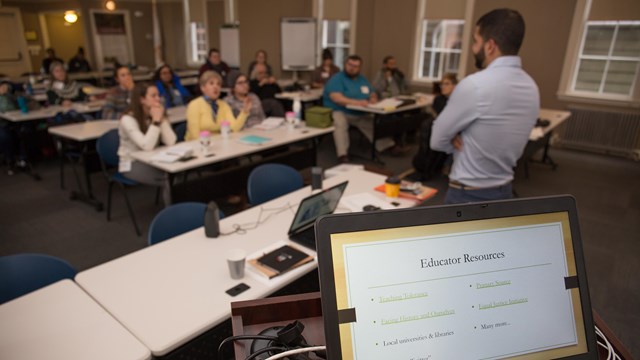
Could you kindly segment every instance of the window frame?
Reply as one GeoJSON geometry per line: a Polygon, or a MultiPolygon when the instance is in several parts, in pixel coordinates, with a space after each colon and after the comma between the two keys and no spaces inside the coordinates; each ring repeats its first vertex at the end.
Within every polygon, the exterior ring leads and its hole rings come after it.
{"type": "MultiPolygon", "coordinates": [[[[347,57],[351,52],[352,43],[351,40],[351,36],[352,30],[351,25],[352,25],[350,20],[343,20],[323,19],[322,22],[321,48],[321,50],[327,48],[340,48],[346,51],[347,57]],[[349,26],[346,30],[349,34],[349,44],[339,43],[328,43],[328,36],[329,22],[333,22],[337,25],[340,23],[345,23],[349,26]]],[[[334,63],[338,68],[342,69],[342,61],[334,61],[334,63]]],[[[334,52],[334,60],[336,55],[334,52]]],[[[337,33],[335,38],[338,38],[337,33]]],[[[344,37],[338,37],[342,39],[344,37]]]]}
{"type": "Polygon", "coordinates": [[[636,25],[640,26],[640,21],[610,20],[587,20],[584,24],[581,36],[581,41],[574,64],[574,69],[571,80],[570,91],[572,94],[590,97],[607,98],[616,98],[632,100],[636,91],[636,87],[640,73],[640,55],[636,57],[627,57],[615,56],[612,54],[617,40],[618,31],[620,26],[629,25],[636,25]],[[623,61],[636,62],[635,74],[628,95],[608,92],[604,92],[604,89],[608,75],[609,66],[612,61],[623,61]],[[577,90],[576,86],[580,70],[580,64],[582,60],[590,60],[605,61],[605,66],[598,91],[577,90]],[[585,55],[584,50],[587,40],[589,26],[601,26],[606,25],[614,26],[614,33],[611,39],[607,55],[585,55]]]}
{"type": "MultiPolygon", "coordinates": [[[[463,46],[464,40],[463,42],[465,27],[465,19],[423,19],[420,23],[422,28],[419,40],[420,42],[418,50],[419,52],[418,56],[417,71],[414,78],[414,81],[431,83],[439,81],[444,73],[437,77],[423,76],[422,72],[424,68],[425,53],[430,52],[433,54],[442,54],[446,53],[453,54],[459,54],[460,58],[459,57],[458,68],[455,74],[460,74],[460,69],[462,62],[463,46]],[[428,24],[430,22],[435,22],[437,21],[445,25],[449,22],[459,25],[462,25],[462,35],[460,38],[460,42],[461,46],[460,49],[442,48],[436,47],[425,47],[425,40],[427,34],[428,24]]],[[[430,72],[433,73],[433,69],[430,68],[430,72]]]]}

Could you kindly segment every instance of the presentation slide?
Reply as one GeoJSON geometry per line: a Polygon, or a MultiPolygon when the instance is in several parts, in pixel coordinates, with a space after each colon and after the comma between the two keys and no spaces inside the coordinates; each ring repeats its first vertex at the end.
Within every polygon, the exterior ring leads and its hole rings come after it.
{"type": "Polygon", "coordinates": [[[419,237],[388,238],[374,241],[363,241],[342,245],[347,307],[355,310],[356,321],[340,325],[343,350],[356,359],[393,359],[419,360],[442,359],[493,359],[528,354],[577,344],[579,340],[571,291],[566,288],[565,277],[569,277],[562,223],[549,223],[419,237]]]}

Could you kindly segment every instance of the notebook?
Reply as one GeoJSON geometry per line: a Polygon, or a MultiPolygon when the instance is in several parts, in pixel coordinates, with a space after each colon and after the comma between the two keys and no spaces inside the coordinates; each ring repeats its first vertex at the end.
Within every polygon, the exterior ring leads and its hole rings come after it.
{"type": "Polygon", "coordinates": [[[309,196],[301,201],[288,232],[289,239],[295,242],[314,250],[316,249],[316,245],[314,229],[315,222],[320,216],[330,214],[334,212],[348,184],[348,181],[341,183],[316,194],[309,196]]]}
{"type": "Polygon", "coordinates": [[[571,196],[551,197],[361,213],[323,216],[315,223],[324,324],[328,359],[492,359],[505,358],[548,359],[552,358],[597,359],[595,336],[575,201],[571,196]]]}

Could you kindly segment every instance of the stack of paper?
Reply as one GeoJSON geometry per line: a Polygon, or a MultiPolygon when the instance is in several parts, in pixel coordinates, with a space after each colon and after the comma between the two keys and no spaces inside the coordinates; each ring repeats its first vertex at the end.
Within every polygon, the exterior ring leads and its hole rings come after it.
{"type": "Polygon", "coordinates": [[[402,105],[402,100],[397,99],[393,98],[389,98],[381,101],[377,103],[368,105],[369,107],[383,110],[388,109],[393,109],[397,108],[401,103],[402,105]]]}
{"type": "Polygon", "coordinates": [[[279,127],[283,124],[284,120],[284,118],[280,117],[268,117],[259,124],[254,126],[253,128],[263,130],[271,130],[275,129],[279,127]]]}
{"type": "Polygon", "coordinates": [[[181,159],[191,157],[193,154],[193,149],[191,144],[183,143],[181,144],[175,145],[167,148],[155,154],[151,157],[151,161],[166,163],[172,163],[181,159]]]}

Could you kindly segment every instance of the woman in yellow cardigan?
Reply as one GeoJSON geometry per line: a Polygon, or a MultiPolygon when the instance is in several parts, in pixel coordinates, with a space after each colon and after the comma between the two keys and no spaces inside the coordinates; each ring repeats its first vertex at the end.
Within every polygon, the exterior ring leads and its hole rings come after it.
{"type": "Polygon", "coordinates": [[[220,132],[220,124],[224,121],[228,121],[232,131],[236,132],[240,131],[243,127],[251,108],[251,101],[245,101],[243,108],[237,117],[234,116],[232,110],[228,104],[222,100],[218,99],[222,84],[222,79],[219,74],[213,71],[205,71],[199,78],[200,89],[203,95],[195,99],[188,104],[186,112],[187,124],[187,132],[185,138],[186,141],[198,139],[201,131],[220,132]]]}

